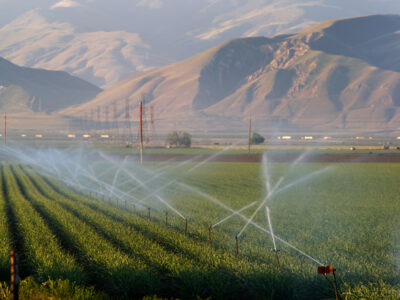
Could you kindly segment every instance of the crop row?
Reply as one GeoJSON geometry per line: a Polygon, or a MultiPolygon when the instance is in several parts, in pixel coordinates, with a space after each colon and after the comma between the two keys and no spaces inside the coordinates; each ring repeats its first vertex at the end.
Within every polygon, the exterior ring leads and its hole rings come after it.
{"type": "MultiPolygon", "coordinates": [[[[105,238],[112,241],[131,256],[140,257],[150,266],[156,269],[161,280],[158,286],[163,287],[159,292],[165,296],[178,296],[185,297],[189,295],[230,297],[234,293],[238,294],[259,295],[270,293],[273,286],[278,287],[278,279],[282,285],[284,280],[265,265],[253,265],[242,259],[238,259],[231,254],[213,250],[207,243],[197,243],[181,234],[170,230],[162,226],[152,224],[147,221],[117,209],[77,195],[68,190],[49,179],[44,180],[32,174],[25,169],[35,187],[43,195],[57,202],[65,209],[71,212],[80,219],[102,234],[105,238]],[[46,181],[50,182],[50,187],[46,181]]],[[[18,178],[23,178],[22,174],[18,173],[18,178]]]]}
{"type": "Polygon", "coordinates": [[[2,175],[4,187],[4,193],[7,199],[10,211],[9,217],[15,229],[15,243],[18,251],[21,256],[21,265],[25,268],[21,271],[27,273],[32,272],[39,280],[44,281],[48,279],[69,279],[77,283],[81,283],[85,282],[85,276],[82,269],[76,262],[73,256],[63,250],[61,245],[58,239],[51,231],[39,214],[34,210],[29,202],[24,198],[16,181],[12,173],[9,165],[2,165],[2,175]]]}
{"type": "MultiPolygon", "coordinates": [[[[3,180],[0,180],[0,280],[4,280],[8,279],[9,272],[10,266],[9,257],[11,249],[11,233],[8,226],[7,209],[3,191],[4,185],[3,180]]],[[[2,179],[4,178],[2,175],[2,179]]]]}
{"type": "Polygon", "coordinates": [[[91,283],[103,289],[110,294],[122,296],[135,296],[146,295],[150,290],[154,290],[158,285],[155,274],[150,270],[142,260],[136,257],[131,257],[119,249],[90,226],[65,209],[58,203],[40,194],[32,185],[28,177],[24,175],[21,171],[14,167],[14,171],[20,188],[26,197],[32,204],[35,208],[52,228],[57,236],[68,250],[74,253],[79,262],[87,272],[91,283]]]}
{"type": "MultiPolygon", "coordinates": [[[[251,226],[244,233],[239,241],[240,256],[234,254],[234,235],[244,226],[244,221],[237,216],[212,230],[212,246],[208,241],[208,227],[229,214],[206,198],[178,185],[168,187],[161,195],[189,218],[189,234],[183,234],[184,221],[170,212],[167,227],[164,214],[153,212],[149,221],[146,211],[136,206],[135,213],[129,204],[118,207],[97,197],[93,197],[67,186],[29,166],[15,165],[2,167],[5,221],[4,228],[22,254],[26,274],[34,273],[39,280],[65,278],[88,285],[94,285],[112,296],[129,298],[150,295],[187,298],[201,297],[238,298],[244,297],[313,299],[331,296],[333,291],[324,278],[316,275],[316,266],[300,254],[278,243],[280,250],[281,272],[277,272],[270,236],[251,226]],[[31,236],[47,235],[57,251],[46,252],[46,248],[36,253],[30,250],[27,224],[33,219],[39,232],[32,231],[31,236]],[[55,267],[45,269],[47,261],[55,261],[62,255],[69,257],[81,278],[54,273],[55,267]]],[[[398,295],[396,285],[399,281],[391,252],[395,250],[395,230],[399,208],[395,198],[398,191],[394,175],[400,171],[391,166],[384,169],[379,166],[369,165],[358,170],[353,167],[341,166],[333,174],[320,176],[304,187],[298,186],[279,195],[270,205],[274,227],[280,236],[324,262],[332,262],[338,269],[338,278],[342,293],[351,298],[384,286],[384,295],[398,295]],[[382,278],[382,284],[376,284],[376,278],[382,278]],[[370,185],[372,190],[366,189],[370,185]]],[[[234,210],[262,197],[263,191],[254,176],[259,170],[253,165],[238,166],[234,164],[210,164],[209,170],[199,169],[197,173],[182,177],[178,169],[151,184],[153,190],[168,183],[169,177],[216,197],[234,210]]],[[[284,184],[292,182],[304,173],[303,166],[286,178],[284,184]]],[[[274,165],[274,179],[285,172],[285,165],[274,165]]],[[[148,204],[162,211],[165,207],[154,199],[148,199],[148,204]]],[[[265,216],[259,213],[254,220],[265,227],[265,216]]],[[[138,189],[138,199],[150,192],[138,189]]],[[[317,164],[309,167],[311,171],[325,167],[317,164]]],[[[134,187],[134,182],[124,185],[127,191],[134,187]]],[[[250,216],[254,208],[246,211],[242,215],[250,216]]],[[[150,178],[151,174],[143,174],[142,179],[150,178]]]]}

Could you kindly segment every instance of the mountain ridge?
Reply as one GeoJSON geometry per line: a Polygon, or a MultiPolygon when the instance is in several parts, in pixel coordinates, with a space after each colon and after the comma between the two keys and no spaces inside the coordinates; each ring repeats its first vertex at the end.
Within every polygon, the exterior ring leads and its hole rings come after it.
{"type": "Polygon", "coordinates": [[[400,3],[396,0],[385,0],[385,6],[374,0],[363,0],[363,5],[356,4],[359,1],[337,0],[333,1],[327,0],[244,0],[240,1],[228,0],[192,0],[159,0],[155,1],[133,0],[129,1],[121,0],[102,0],[90,1],[84,0],[64,1],[38,0],[33,2],[20,0],[2,0],[5,9],[0,11],[0,55],[16,64],[31,67],[65,71],[103,88],[108,87],[132,75],[154,67],[166,65],[192,56],[232,38],[255,36],[271,36],[284,33],[293,33],[324,20],[376,13],[400,12],[400,3]]]}
{"type": "Polygon", "coordinates": [[[51,113],[72,105],[85,102],[97,95],[101,89],[79,78],[74,77],[63,71],[53,71],[23,67],[20,67],[1,57],[0,58],[0,109],[18,113],[21,112],[42,112],[51,113]]]}
{"type": "Polygon", "coordinates": [[[250,116],[261,125],[285,128],[376,129],[400,127],[400,61],[397,54],[400,49],[400,15],[372,15],[363,17],[342,19],[325,22],[294,34],[270,37],[256,37],[236,39],[226,42],[190,58],[168,66],[151,70],[129,78],[98,95],[95,99],[82,105],[65,109],[62,113],[75,116],[91,107],[118,104],[122,117],[124,108],[122,101],[129,98],[133,104],[132,109],[137,110],[137,100],[146,94],[146,101],[153,104],[160,120],[176,120],[191,125],[203,123],[202,118],[214,123],[221,119],[220,126],[230,127],[229,123],[242,124],[250,116]]]}

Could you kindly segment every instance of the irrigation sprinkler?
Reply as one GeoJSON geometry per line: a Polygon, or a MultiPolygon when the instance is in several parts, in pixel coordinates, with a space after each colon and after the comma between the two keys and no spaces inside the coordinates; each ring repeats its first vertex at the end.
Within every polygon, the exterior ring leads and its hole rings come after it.
{"type": "Polygon", "coordinates": [[[185,227],[184,234],[187,235],[188,223],[188,221],[186,217],[185,220],[185,227]]]}
{"type": "Polygon", "coordinates": [[[280,270],[280,265],[278,252],[280,251],[277,248],[275,238],[273,231],[272,224],[270,216],[269,208],[266,205],[266,214],[269,227],[270,233],[272,240],[274,249],[272,250],[276,253],[275,254],[277,264],[277,268],[279,272],[280,270]]]}
{"type": "Polygon", "coordinates": [[[148,212],[148,220],[150,220],[151,216],[151,208],[149,207],[147,208],[148,212]]]}
{"type": "Polygon", "coordinates": [[[238,235],[235,236],[236,244],[236,255],[238,258],[239,254],[239,248],[238,239],[238,235]]]}
{"type": "Polygon", "coordinates": [[[277,270],[280,271],[280,265],[279,256],[278,254],[280,250],[276,249],[272,250],[276,253],[275,254],[277,265],[277,270]]]}
{"type": "Polygon", "coordinates": [[[208,229],[208,233],[209,245],[212,246],[212,225],[210,225],[208,229]]]}
{"type": "Polygon", "coordinates": [[[328,265],[326,266],[318,266],[318,274],[323,275],[329,283],[333,285],[336,300],[339,300],[339,296],[337,286],[336,276],[335,273],[336,269],[334,269],[332,265],[328,265]],[[332,282],[328,279],[327,274],[332,274],[333,278],[332,282]]]}
{"type": "Polygon", "coordinates": [[[168,226],[168,211],[165,211],[165,224],[167,228],[168,226]]]}

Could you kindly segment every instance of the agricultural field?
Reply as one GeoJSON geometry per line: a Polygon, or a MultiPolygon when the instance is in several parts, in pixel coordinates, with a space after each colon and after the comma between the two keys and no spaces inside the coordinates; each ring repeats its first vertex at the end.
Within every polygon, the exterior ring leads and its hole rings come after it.
{"type": "Polygon", "coordinates": [[[18,162],[1,164],[0,223],[0,276],[2,281],[0,297],[8,296],[9,252],[14,248],[20,256],[21,295],[27,298],[48,297],[90,299],[158,297],[162,298],[277,299],[334,299],[333,286],[322,276],[317,274],[317,266],[331,264],[335,267],[340,296],[347,299],[400,299],[400,222],[399,187],[400,163],[304,163],[300,161],[274,164],[266,156],[261,163],[192,161],[137,164],[126,157],[102,155],[102,159],[89,159],[83,152],[67,153],[61,150],[27,154],[14,151],[18,162]],[[270,227],[266,215],[266,205],[270,212],[270,227]],[[276,252],[280,257],[277,265],[276,252]]]}

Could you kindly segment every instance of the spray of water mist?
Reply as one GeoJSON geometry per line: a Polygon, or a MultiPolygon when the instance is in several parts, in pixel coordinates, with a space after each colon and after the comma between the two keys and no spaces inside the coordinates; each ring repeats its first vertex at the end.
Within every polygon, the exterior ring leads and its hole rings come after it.
{"type": "MultiPolygon", "coordinates": [[[[250,224],[290,248],[320,265],[323,264],[311,256],[276,235],[272,231],[272,223],[269,230],[254,222],[254,218],[257,213],[266,203],[269,199],[281,192],[314,177],[328,170],[328,168],[314,172],[295,181],[279,189],[284,179],[282,176],[271,190],[271,187],[267,156],[263,156],[263,166],[267,195],[249,219],[243,215],[243,211],[254,206],[257,201],[251,203],[238,210],[234,210],[222,202],[198,189],[175,179],[160,187],[149,186],[157,178],[161,178],[173,169],[182,167],[194,161],[197,157],[169,166],[164,166],[155,170],[148,169],[136,164],[127,168],[127,158],[119,161],[99,151],[95,160],[92,153],[88,153],[85,149],[80,148],[76,151],[64,151],[53,149],[42,149],[38,150],[28,149],[23,150],[16,148],[8,147],[1,150],[6,154],[12,156],[18,160],[35,166],[45,174],[50,174],[66,184],[77,187],[83,191],[100,195],[104,197],[112,197],[120,201],[128,201],[141,207],[143,202],[153,197],[183,219],[188,220],[185,216],[160,194],[164,190],[172,185],[180,186],[187,190],[200,195],[232,213],[213,225],[215,227],[225,222],[234,216],[238,216],[247,223],[240,233],[239,237],[250,224]],[[130,178],[122,184],[130,180],[136,182],[137,186],[129,191],[121,189],[119,180],[123,174],[130,178]],[[140,189],[148,194],[140,200],[131,193],[140,189]],[[97,168],[102,169],[102,164],[106,162],[110,166],[99,174],[97,168]],[[151,178],[141,178],[142,173],[152,174],[151,178]],[[114,172],[110,177],[110,169],[114,172]],[[111,182],[105,180],[112,178],[111,182]]],[[[189,174],[198,168],[234,146],[234,144],[199,162],[184,173],[189,174]]],[[[298,164],[306,154],[304,154],[293,163],[292,167],[298,164]]]]}
{"type": "MultiPolygon", "coordinates": [[[[216,198],[198,189],[181,182],[177,182],[177,184],[190,191],[197,194],[221,207],[230,212],[238,216],[242,219],[261,231],[268,234],[271,234],[269,230],[266,229],[257,223],[256,223],[245,216],[243,214],[239,213],[222,202],[216,198]]],[[[276,239],[288,247],[321,266],[325,265],[319,261],[290,243],[276,235],[274,235],[276,239]]]]}
{"type": "Polygon", "coordinates": [[[219,225],[225,222],[231,218],[238,215],[239,214],[249,208],[253,206],[258,202],[256,201],[255,201],[251,203],[250,204],[245,206],[239,210],[238,210],[231,214],[226,217],[218,222],[211,226],[211,228],[214,228],[219,225]]]}
{"type": "Polygon", "coordinates": [[[238,239],[246,229],[250,223],[251,222],[252,222],[254,218],[260,209],[264,206],[268,199],[272,197],[273,196],[275,191],[280,185],[284,179],[282,176],[272,189],[267,195],[261,203],[256,209],[253,213],[250,218],[237,235],[238,239]]]}
{"type": "Polygon", "coordinates": [[[269,228],[270,234],[272,239],[274,250],[275,251],[277,251],[276,241],[275,240],[275,236],[273,232],[272,225],[271,221],[269,208],[266,205],[266,212],[267,220],[269,228]]]}
{"type": "Polygon", "coordinates": [[[185,173],[188,174],[192,172],[206,163],[214,159],[223,153],[231,149],[235,146],[239,144],[240,142],[241,141],[236,141],[238,142],[233,143],[229,146],[224,148],[218,152],[210,156],[194,166],[186,171],[185,173]]]}

